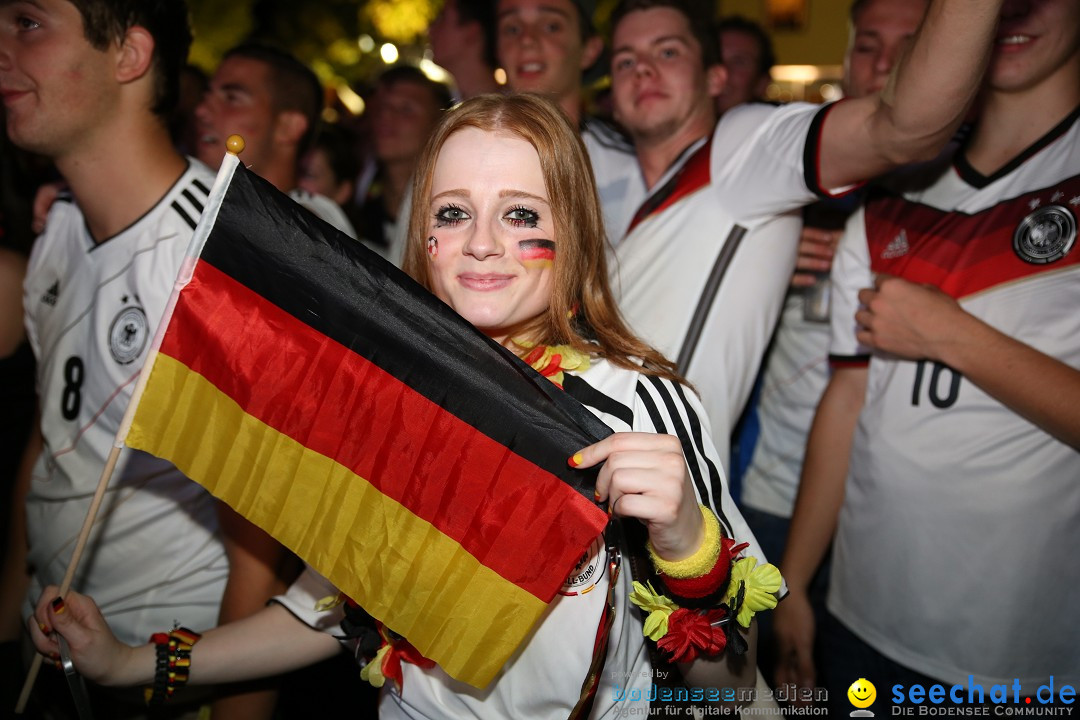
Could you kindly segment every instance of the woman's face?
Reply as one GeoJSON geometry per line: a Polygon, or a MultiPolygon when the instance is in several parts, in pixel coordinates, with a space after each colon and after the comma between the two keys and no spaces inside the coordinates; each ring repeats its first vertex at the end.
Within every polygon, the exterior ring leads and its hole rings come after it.
{"type": "Polygon", "coordinates": [[[556,246],[554,223],[537,151],[526,141],[514,135],[464,128],[445,140],[434,169],[429,214],[427,245],[433,292],[481,331],[501,343],[517,337],[521,327],[547,310],[553,289],[556,246]]]}

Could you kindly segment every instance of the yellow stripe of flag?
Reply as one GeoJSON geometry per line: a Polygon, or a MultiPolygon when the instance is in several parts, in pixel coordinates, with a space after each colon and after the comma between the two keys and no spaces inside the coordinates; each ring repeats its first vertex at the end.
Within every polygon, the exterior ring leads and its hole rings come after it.
{"type": "Polygon", "coordinates": [[[212,493],[289,547],[391,629],[405,636],[423,655],[441,657],[440,664],[450,675],[480,688],[488,684],[517,645],[512,640],[527,632],[547,606],[537,598],[483,565],[452,539],[337,462],[306,447],[250,415],[207,380],[168,355],[157,356],[153,382],[148,385],[126,444],[171,460],[190,477],[196,478],[212,493]],[[412,560],[408,563],[371,562],[381,553],[397,553],[412,560]],[[458,599],[447,613],[433,610],[449,598],[458,599]],[[367,521],[355,522],[361,512],[367,521]]]}

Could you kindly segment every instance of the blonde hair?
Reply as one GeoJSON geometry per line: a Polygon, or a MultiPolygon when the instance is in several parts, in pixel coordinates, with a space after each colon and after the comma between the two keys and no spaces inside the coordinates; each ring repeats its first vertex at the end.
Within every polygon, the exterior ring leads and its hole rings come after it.
{"type": "Polygon", "coordinates": [[[673,363],[631,333],[617,310],[608,282],[603,221],[591,167],[583,143],[565,115],[550,101],[528,94],[508,95],[491,94],[475,97],[447,112],[431,136],[415,170],[412,208],[403,269],[427,289],[432,289],[426,248],[432,180],[438,156],[448,137],[465,128],[516,135],[530,143],[537,150],[554,221],[558,249],[552,295],[547,312],[537,317],[525,331],[529,340],[546,345],[564,344],[596,357],[603,357],[615,365],[682,382],[673,363]]]}

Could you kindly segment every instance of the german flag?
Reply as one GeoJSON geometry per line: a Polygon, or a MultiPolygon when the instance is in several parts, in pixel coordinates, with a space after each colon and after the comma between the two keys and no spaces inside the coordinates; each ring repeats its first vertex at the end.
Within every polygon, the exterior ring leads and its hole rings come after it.
{"type": "Polygon", "coordinates": [[[176,298],[126,444],[166,459],[293,551],[453,677],[481,688],[491,681],[532,628],[583,552],[604,528],[607,515],[591,501],[596,474],[570,468],[565,460],[574,452],[611,432],[604,424],[397,269],[298,206],[242,166],[228,155],[195,235],[206,239],[192,277],[176,298]]]}

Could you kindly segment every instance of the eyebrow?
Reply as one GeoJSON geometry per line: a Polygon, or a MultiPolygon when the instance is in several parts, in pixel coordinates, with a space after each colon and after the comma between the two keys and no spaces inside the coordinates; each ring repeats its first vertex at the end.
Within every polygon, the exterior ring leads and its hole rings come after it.
{"type": "MultiPolygon", "coordinates": [[[[689,48],[691,46],[687,38],[682,35],[665,35],[649,41],[647,46],[651,47],[672,41],[677,42],[689,48]]],[[[612,55],[624,52],[633,52],[633,48],[629,45],[623,45],[612,49],[612,55]]]]}
{"type": "MultiPolygon", "coordinates": [[[[520,190],[503,190],[499,192],[499,198],[519,198],[537,201],[550,206],[550,202],[545,198],[520,190]]],[[[447,196],[471,197],[470,190],[463,188],[447,190],[432,196],[432,201],[447,196]]]]}
{"type": "Polygon", "coordinates": [[[252,94],[251,89],[247,86],[238,82],[226,82],[228,83],[223,83],[216,88],[218,91],[237,92],[250,95],[252,94]]]}
{"type": "MultiPolygon", "coordinates": [[[[560,8],[552,6],[542,5],[537,8],[540,13],[549,13],[558,15],[564,18],[570,18],[570,13],[567,12],[560,8]]],[[[521,14],[521,8],[512,8],[498,13],[496,17],[497,21],[507,17],[521,14]]]]}
{"type": "Polygon", "coordinates": [[[0,7],[6,7],[21,4],[29,5],[45,13],[46,9],[36,0],[0,0],[0,7]]]}
{"type": "Polygon", "coordinates": [[[507,198],[512,197],[533,200],[550,205],[549,201],[545,198],[524,191],[516,190],[504,190],[499,193],[499,198],[507,198]]]}

